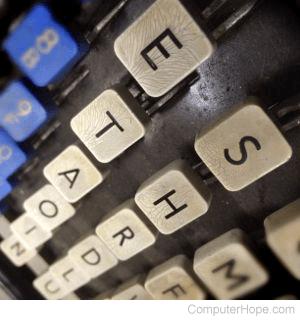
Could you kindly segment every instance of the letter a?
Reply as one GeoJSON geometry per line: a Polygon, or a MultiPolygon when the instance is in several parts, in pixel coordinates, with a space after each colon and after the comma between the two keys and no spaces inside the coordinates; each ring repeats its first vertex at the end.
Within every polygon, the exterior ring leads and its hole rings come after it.
{"type": "Polygon", "coordinates": [[[63,172],[57,174],[59,175],[63,175],[67,179],[70,184],[69,188],[72,189],[73,186],[79,174],[80,170],[78,169],[75,169],[67,171],[63,172]]]}

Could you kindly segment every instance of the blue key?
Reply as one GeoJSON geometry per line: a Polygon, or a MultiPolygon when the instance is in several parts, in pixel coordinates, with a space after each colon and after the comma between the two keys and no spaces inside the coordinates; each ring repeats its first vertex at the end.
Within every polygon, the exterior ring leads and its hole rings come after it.
{"type": "Polygon", "coordinates": [[[47,85],[51,82],[56,80],[60,76],[73,64],[80,58],[82,52],[79,46],[68,32],[58,23],[54,19],[46,6],[39,4],[32,8],[28,14],[4,41],[4,48],[14,62],[31,80],[36,85],[42,87],[47,85]]]}
{"type": "Polygon", "coordinates": [[[20,82],[14,81],[5,90],[0,97],[0,124],[9,134],[14,140],[19,142],[25,140],[37,131],[47,119],[47,114],[45,110],[38,100],[34,97],[24,85],[20,82]]]}
{"type": "Polygon", "coordinates": [[[11,186],[4,178],[0,177],[0,201],[1,201],[5,198],[12,192],[12,188],[11,186]]]}
{"type": "Polygon", "coordinates": [[[10,176],[22,166],[27,161],[27,157],[23,151],[19,148],[7,133],[6,133],[2,130],[0,130],[0,176],[1,176],[5,179],[10,176]]]}

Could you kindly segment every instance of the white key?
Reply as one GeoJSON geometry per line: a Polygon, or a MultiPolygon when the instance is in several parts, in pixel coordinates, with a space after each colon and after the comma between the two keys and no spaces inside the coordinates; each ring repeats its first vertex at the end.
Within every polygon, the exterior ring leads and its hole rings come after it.
{"type": "Polygon", "coordinates": [[[276,126],[258,104],[253,100],[249,100],[236,108],[228,114],[220,121],[205,131],[201,131],[196,138],[195,145],[195,150],[199,156],[228,191],[237,191],[244,188],[278,167],[288,161],[292,155],[292,150],[288,143],[276,126]]]}
{"type": "Polygon", "coordinates": [[[260,264],[247,247],[245,237],[242,231],[238,229],[233,229],[201,247],[196,251],[194,259],[194,270],[201,280],[217,299],[221,299],[226,300],[239,298],[254,291],[267,283],[269,277],[264,267],[260,264]]]}
{"type": "Polygon", "coordinates": [[[206,295],[205,291],[201,288],[193,277],[192,263],[183,255],[179,255],[152,269],[148,275],[145,284],[145,288],[154,299],[159,300],[201,300],[205,299],[206,295]]]}
{"type": "Polygon", "coordinates": [[[294,277],[300,280],[300,237],[299,233],[300,223],[300,198],[294,202],[284,207],[266,218],[264,222],[266,235],[266,238],[268,245],[284,265],[294,277]]]}
{"type": "Polygon", "coordinates": [[[37,255],[33,257],[30,261],[27,262],[27,267],[31,269],[32,272],[38,276],[46,272],[49,268],[49,264],[38,254],[37,255]]]}
{"type": "Polygon", "coordinates": [[[155,243],[156,238],[153,229],[155,228],[146,225],[146,223],[139,218],[138,214],[142,214],[132,199],[117,208],[96,227],[96,233],[108,247],[118,259],[124,261],[136,255],[155,243]]]}
{"type": "Polygon", "coordinates": [[[144,275],[140,275],[135,277],[129,281],[123,284],[116,290],[111,299],[114,300],[152,300],[152,298],[149,294],[145,289],[144,285],[145,277],[144,275]]]}
{"type": "Polygon", "coordinates": [[[115,256],[111,253],[100,239],[95,235],[90,235],[69,250],[68,255],[72,261],[73,261],[87,274],[92,278],[95,278],[99,276],[112,268],[117,265],[118,261],[115,256]]]}
{"type": "Polygon", "coordinates": [[[205,34],[178,0],[158,0],[116,40],[114,47],[116,54],[120,60],[141,86],[150,96],[157,97],[166,93],[198,67],[203,62],[211,56],[214,50],[214,46],[205,34]]]}
{"type": "Polygon", "coordinates": [[[68,202],[73,203],[78,201],[95,188],[102,183],[106,175],[106,172],[100,172],[77,146],[71,145],[61,153],[44,168],[44,175],[48,180],[62,195],[68,202]]]}
{"type": "Polygon", "coordinates": [[[4,215],[0,212],[0,233],[1,237],[5,239],[6,238],[10,236],[11,232],[10,227],[10,223],[4,215]]]}
{"type": "Polygon", "coordinates": [[[75,214],[75,210],[72,205],[69,204],[51,184],[46,185],[26,200],[23,205],[28,214],[41,225],[41,226],[49,231],[51,231],[55,229],[69,219],[75,214]]]}
{"type": "Polygon", "coordinates": [[[106,163],[110,162],[139,140],[144,137],[147,126],[150,120],[134,98],[130,94],[126,89],[118,87],[105,91],[100,95],[71,120],[71,126],[73,131],[92,153],[99,162],[106,163]]]}
{"type": "Polygon", "coordinates": [[[135,202],[162,234],[170,234],[183,227],[189,223],[207,212],[211,201],[211,194],[209,190],[202,181],[200,176],[197,176],[189,166],[182,160],[176,160],[158,172],[142,184],[135,196],[135,202]]]}
{"type": "Polygon", "coordinates": [[[45,299],[50,300],[57,300],[62,298],[69,293],[69,292],[66,287],[63,286],[53,274],[48,271],[47,271],[33,281],[33,285],[35,288],[45,299]]]}
{"type": "Polygon", "coordinates": [[[1,242],[0,246],[2,251],[7,257],[15,266],[20,267],[22,266],[32,259],[37,253],[35,249],[31,248],[22,241],[17,235],[13,234],[12,234],[7,238],[1,242]]]}
{"type": "Polygon", "coordinates": [[[43,228],[34,218],[27,213],[25,213],[18,218],[12,223],[10,227],[13,233],[18,235],[26,244],[32,248],[36,248],[43,244],[52,237],[52,232],[48,230],[43,228]]]}
{"type": "Polygon", "coordinates": [[[72,292],[83,286],[91,280],[91,278],[88,273],[85,273],[81,267],[74,262],[68,255],[58,261],[50,267],[49,272],[56,278],[58,282],[62,284],[62,286],[66,288],[67,294],[72,292]]]}

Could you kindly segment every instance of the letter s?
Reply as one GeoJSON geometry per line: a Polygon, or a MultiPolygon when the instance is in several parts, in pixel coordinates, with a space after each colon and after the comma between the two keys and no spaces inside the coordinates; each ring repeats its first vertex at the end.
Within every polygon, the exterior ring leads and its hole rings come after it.
{"type": "Polygon", "coordinates": [[[235,165],[241,165],[245,163],[248,157],[246,148],[245,146],[246,142],[251,142],[259,152],[260,148],[261,150],[261,146],[258,140],[253,137],[249,136],[246,136],[242,138],[239,143],[240,151],[242,156],[240,160],[233,160],[229,154],[229,149],[224,149],[224,156],[225,158],[230,164],[235,165]]]}

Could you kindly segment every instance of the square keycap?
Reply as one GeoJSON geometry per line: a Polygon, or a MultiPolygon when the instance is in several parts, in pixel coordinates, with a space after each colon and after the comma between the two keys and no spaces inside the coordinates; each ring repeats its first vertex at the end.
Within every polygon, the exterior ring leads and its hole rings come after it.
{"type": "Polygon", "coordinates": [[[201,179],[184,160],[176,160],[171,163],[156,173],[142,184],[135,195],[135,201],[138,206],[147,217],[162,234],[170,234],[184,227],[189,223],[203,215],[208,211],[212,197],[210,191],[201,179]]]}
{"type": "Polygon", "coordinates": [[[10,176],[22,166],[27,161],[27,157],[25,154],[3,130],[0,130],[0,174],[4,179],[10,176]]]}
{"type": "Polygon", "coordinates": [[[195,150],[199,156],[211,171],[227,190],[232,191],[239,191],[288,161],[292,155],[292,149],[280,131],[264,111],[257,103],[254,98],[249,100],[236,107],[222,119],[205,130],[200,132],[196,138],[195,145],[195,150]]]}
{"type": "Polygon", "coordinates": [[[72,145],[68,147],[47,165],[44,169],[44,175],[48,180],[61,194],[68,202],[73,203],[78,201],[103,182],[107,174],[105,170],[101,171],[97,169],[84,153],[82,152],[80,148],[75,145],[72,145]]]}
{"type": "Polygon", "coordinates": [[[101,94],[71,120],[71,126],[73,131],[86,146],[96,158],[99,162],[106,163],[110,162],[121,154],[135,143],[144,137],[149,120],[146,114],[127,90],[121,87],[116,87],[113,89],[108,89],[101,94]]]}
{"type": "Polygon", "coordinates": [[[114,48],[117,56],[124,65],[133,76],[148,95],[155,97],[161,96],[166,93],[175,86],[192,72],[207,59],[211,56],[214,50],[214,46],[179,0],[158,0],[126,30],[121,34],[115,42],[114,48]]]}
{"type": "Polygon", "coordinates": [[[8,181],[7,181],[1,177],[0,178],[0,201],[2,200],[10,194],[12,190],[12,188],[8,181]]]}
{"type": "Polygon", "coordinates": [[[31,80],[36,85],[42,87],[47,85],[62,73],[79,55],[79,48],[77,44],[68,32],[58,23],[54,20],[50,12],[46,6],[40,4],[33,7],[21,22],[8,36],[4,41],[4,48],[13,61],[31,80]]]}
{"type": "Polygon", "coordinates": [[[198,277],[217,299],[227,300],[240,298],[255,291],[265,285],[269,279],[268,273],[254,255],[249,247],[247,238],[243,231],[239,229],[233,229],[213,240],[207,243],[196,250],[194,258],[194,270],[198,277]]]}
{"type": "Polygon", "coordinates": [[[15,141],[23,141],[35,133],[35,132],[47,119],[47,113],[41,104],[21,82],[13,82],[6,88],[0,97],[0,124],[10,135],[15,141]]]}

